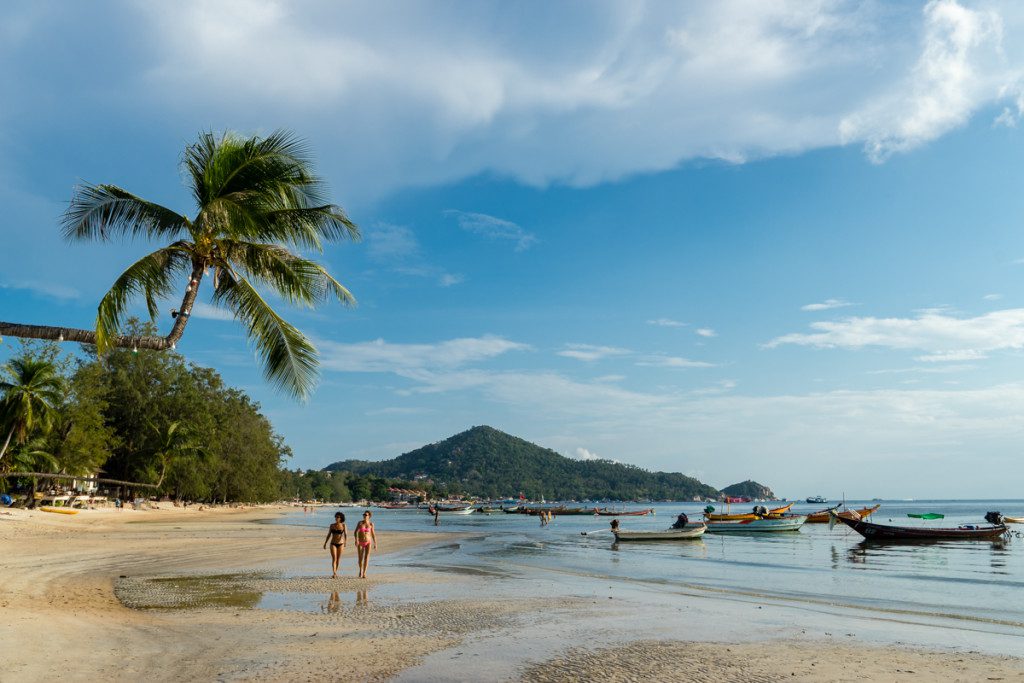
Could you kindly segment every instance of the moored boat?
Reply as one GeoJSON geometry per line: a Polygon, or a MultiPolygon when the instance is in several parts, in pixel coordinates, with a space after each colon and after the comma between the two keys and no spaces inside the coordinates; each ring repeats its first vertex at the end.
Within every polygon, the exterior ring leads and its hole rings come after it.
{"type": "Polygon", "coordinates": [[[1011,523],[1024,524],[1024,517],[1016,517],[1004,516],[1004,522],[1011,523]]]}
{"type": "Polygon", "coordinates": [[[726,521],[713,521],[707,523],[707,533],[762,532],[773,532],[796,531],[806,522],[806,515],[788,515],[780,518],[761,518],[726,521]]]}
{"type": "Polygon", "coordinates": [[[477,511],[484,514],[489,514],[500,513],[503,511],[501,507],[483,506],[477,508],[477,511]]]}
{"type": "Polygon", "coordinates": [[[707,530],[707,526],[701,523],[700,525],[678,529],[671,528],[661,531],[631,531],[619,530],[614,532],[617,541],[672,541],[696,539],[703,535],[707,530]]]}
{"type": "Polygon", "coordinates": [[[833,513],[830,518],[846,525],[869,540],[888,541],[931,541],[954,540],[995,540],[1007,531],[1005,524],[978,525],[972,524],[944,528],[916,527],[909,527],[879,524],[840,516],[833,513]]]}
{"type": "Polygon", "coordinates": [[[628,510],[616,511],[605,508],[603,509],[594,509],[594,514],[601,516],[644,516],[655,513],[653,509],[633,510],[628,510]]]}
{"type": "MultiPolygon", "coordinates": [[[[847,510],[836,513],[842,517],[844,516],[851,519],[866,518],[875,512],[880,508],[880,504],[877,504],[872,507],[853,510],[847,510]]],[[[812,513],[807,515],[806,523],[828,523],[829,519],[829,513],[836,510],[834,508],[828,509],[812,513]]]]}
{"type": "Polygon", "coordinates": [[[709,522],[724,521],[732,521],[753,520],[767,518],[777,518],[789,511],[793,504],[793,502],[781,507],[767,510],[764,514],[759,514],[755,512],[748,513],[728,514],[719,514],[706,512],[705,517],[709,522]]]}
{"type": "Polygon", "coordinates": [[[822,496],[818,495],[819,496],[814,496],[806,498],[806,503],[811,504],[820,504],[829,503],[828,499],[827,499],[822,496]]]}

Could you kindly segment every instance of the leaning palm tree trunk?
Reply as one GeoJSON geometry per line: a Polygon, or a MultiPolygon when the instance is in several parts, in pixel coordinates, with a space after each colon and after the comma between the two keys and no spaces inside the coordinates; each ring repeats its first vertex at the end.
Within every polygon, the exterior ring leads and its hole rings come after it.
{"type": "MultiPolygon", "coordinates": [[[[109,342],[111,346],[126,348],[157,350],[166,350],[174,347],[183,335],[198,292],[199,284],[205,271],[201,264],[193,267],[190,284],[183,298],[181,307],[169,334],[164,337],[136,335],[120,335],[111,337],[109,342]]],[[[76,342],[95,345],[97,341],[96,330],[52,326],[30,325],[0,321],[0,337],[5,336],[48,340],[76,342]]],[[[1,457],[7,446],[0,453],[1,457]]]]}
{"type": "Polygon", "coordinates": [[[0,460],[2,460],[8,449],[14,434],[16,430],[16,426],[12,426],[8,433],[2,448],[0,448],[0,460]]]}

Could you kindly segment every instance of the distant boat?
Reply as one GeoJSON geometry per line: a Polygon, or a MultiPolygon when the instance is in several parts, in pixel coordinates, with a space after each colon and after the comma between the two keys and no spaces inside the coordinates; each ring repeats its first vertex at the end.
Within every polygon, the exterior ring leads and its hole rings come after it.
{"type": "Polygon", "coordinates": [[[616,511],[605,508],[603,509],[595,509],[594,514],[601,516],[644,516],[655,513],[653,509],[631,510],[616,511]]]}
{"type": "Polygon", "coordinates": [[[477,511],[484,514],[489,514],[500,513],[503,511],[501,507],[486,506],[482,506],[478,508],[477,507],[477,511]]]}
{"type": "Polygon", "coordinates": [[[707,526],[702,524],[694,527],[688,527],[681,529],[667,529],[663,531],[631,531],[619,530],[614,532],[617,541],[673,541],[697,539],[706,532],[707,526]]]}
{"type": "Polygon", "coordinates": [[[814,496],[806,498],[806,503],[811,504],[824,504],[829,502],[828,499],[819,495],[820,496],[814,496]]]}
{"type": "Polygon", "coordinates": [[[806,522],[806,515],[790,515],[785,517],[773,518],[747,519],[735,521],[708,522],[707,527],[707,533],[762,532],[772,532],[797,531],[806,522]]]}
{"type": "Polygon", "coordinates": [[[467,505],[465,506],[435,506],[435,510],[440,513],[451,514],[471,514],[477,510],[473,505],[467,505]]]}
{"type": "Polygon", "coordinates": [[[1005,524],[981,525],[969,524],[951,528],[907,527],[877,524],[861,520],[850,519],[832,514],[832,519],[837,520],[858,532],[868,540],[887,541],[929,541],[952,540],[995,540],[1007,531],[1005,524]]]}

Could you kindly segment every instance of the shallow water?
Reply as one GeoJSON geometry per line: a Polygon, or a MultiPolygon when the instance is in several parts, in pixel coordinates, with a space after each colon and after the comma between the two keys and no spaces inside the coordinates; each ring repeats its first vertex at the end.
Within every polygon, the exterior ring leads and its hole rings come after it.
{"type": "MultiPolygon", "coordinates": [[[[424,511],[374,509],[374,521],[383,544],[388,531],[463,532],[463,539],[381,558],[382,564],[432,569],[446,574],[481,575],[511,578],[543,578],[581,586],[595,582],[626,581],[633,587],[664,592],[714,591],[726,595],[781,600],[814,608],[859,608],[904,619],[953,618],[968,628],[1015,635],[1024,634],[1024,537],[1002,542],[946,542],[924,545],[870,544],[844,526],[829,530],[827,525],[805,525],[800,531],[760,534],[705,535],[703,539],[687,542],[614,544],[610,533],[589,533],[608,528],[609,517],[563,516],[542,528],[537,517],[503,514],[443,515],[438,528],[424,511]]],[[[1014,516],[1024,513],[1024,501],[884,501],[872,521],[905,525],[954,526],[963,523],[982,523],[985,512],[995,509],[1014,516]],[[946,519],[927,523],[905,517],[910,512],[941,512],[946,519]]],[[[622,529],[666,529],[681,510],[698,520],[704,504],[655,504],[655,516],[621,518],[622,529]]],[[[282,523],[326,528],[336,509],[322,508],[311,514],[299,512],[281,519],[282,523]]],[[[811,512],[823,505],[795,504],[793,512],[811,512]]],[[[352,526],[361,510],[346,508],[352,526]]],[[[872,505],[865,501],[848,501],[853,508],[872,505]]],[[[744,511],[750,506],[733,505],[733,512],[744,511]]]]}

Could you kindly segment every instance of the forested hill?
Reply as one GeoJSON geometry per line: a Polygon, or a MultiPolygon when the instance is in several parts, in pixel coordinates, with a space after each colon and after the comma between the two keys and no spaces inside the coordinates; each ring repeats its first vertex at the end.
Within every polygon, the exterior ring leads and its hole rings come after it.
{"type": "Polygon", "coordinates": [[[776,500],[775,495],[770,488],[757,482],[750,480],[731,485],[721,490],[723,495],[737,497],[748,497],[757,500],[776,500]]]}
{"type": "Polygon", "coordinates": [[[426,478],[451,493],[464,493],[493,498],[518,496],[520,492],[530,499],[572,500],[591,499],[629,500],[638,499],[663,500],[687,500],[719,497],[719,491],[695,479],[678,473],[651,472],[638,467],[604,460],[575,460],[488,426],[478,426],[439,442],[425,446],[390,460],[375,462],[352,460],[337,462],[325,468],[332,471],[346,471],[411,481],[426,478]]]}

